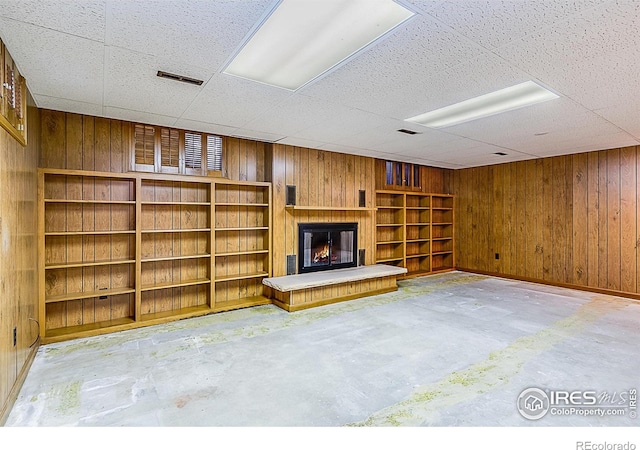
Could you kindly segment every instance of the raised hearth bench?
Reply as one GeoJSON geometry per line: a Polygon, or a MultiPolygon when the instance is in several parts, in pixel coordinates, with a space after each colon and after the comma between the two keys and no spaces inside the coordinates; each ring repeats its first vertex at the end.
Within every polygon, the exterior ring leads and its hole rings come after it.
{"type": "Polygon", "coordinates": [[[406,273],[408,269],[382,264],[371,265],[277,277],[263,279],[263,284],[270,288],[270,296],[274,304],[290,312],[343,301],[394,291],[398,289],[396,278],[406,273]]]}

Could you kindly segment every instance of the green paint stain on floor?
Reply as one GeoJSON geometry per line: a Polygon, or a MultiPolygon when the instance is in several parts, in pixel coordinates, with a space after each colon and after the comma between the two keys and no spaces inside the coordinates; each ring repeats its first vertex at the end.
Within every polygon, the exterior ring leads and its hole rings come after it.
{"type": "MultiPolygon", "coordinates": [[[[199,345],[214,345],[241,339],[258,337],[293,327],[307,326],[315,322],[348,313],[387,305],[424,295],[431,294],[459,286],[467,285],[487,279],[486,276],[455,273],[448,273],[400,282],[397,291],[356,300],[290,313],[284,311],[274,306],[261,306],[222,313],[165,324],[160,327],[150,327],[51,345],[44,348],[45,355],[53,356],[68,355],[80,350],[101,352],[101,357],[113,354],[113,348],[124,344],[132,339],[150,339],[161,334],[191,330],[198,330],[194,337],[199,345]],[[220,331],[212,329],[222,323],[243,322],[235,328],[220,331]]],[[[156,358],[162,358],[186,349],[174,348],[151,354],[156,358]]]]}
{"type": "Polygon", "coordinates": [[[74,381],[63,386],[59,389],[55,389],[52,393],[51,397],[57,399],[59,403],[57,408],[60,413],[64,414],[68,414],[78,410],[80,406],[80,397],[81,381],[74,381]]]}
{"type": "Polygon", "coordinates": [[[349,425],[354,426],[419,426],[437,419],[441,411],[452,406],[472,399],[508,382],[512,377],[519,373],[527,361],[582,331],[586,326],[594,322],[603,315],[623,308],[630,304],[628,300],[595,296],[591,300],[580,307],[570,316],[559,320],[536,333],[517,339],[505,348],[490,353],[487,359],[474,364],[463,370],[453,372],[438,382],[417,388],[407,399],[383,409],[371,415],[364,421],[349,425]]]}

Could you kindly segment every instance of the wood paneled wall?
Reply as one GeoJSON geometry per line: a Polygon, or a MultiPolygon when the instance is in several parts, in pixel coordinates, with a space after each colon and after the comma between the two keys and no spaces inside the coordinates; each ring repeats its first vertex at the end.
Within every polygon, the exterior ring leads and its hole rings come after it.
{"type": "MultiPolygon", "coordinates": [[[[127,172],[133,123],[123,121],[49,110],[41,110],[42,128],[42,145],[40,155],[40,167],[102,171],[107,172],[127,172]]],[[[236,138],[224,137],[223,159],[224,163],[223,175],[233,180],[263,181],[267,179],[269,170],[265,163],[271,155],[269,151],[271,144],[236,138]]]]}
{"type": "Polygon", "coordinates": [[[640,293],[640,169],[640,147],[621,148],[454,171],[453,181],[457,207],[456,240],[456,260],[458,268],[481,271],[540,281],[636,294],[640,293]]]}
{"type": "Polygon", "coordinates": [[[373,264],[375,260],[375,211],[318,211],[286,210],[286,185],[295,185],[297,193],[297,206],[358,207],[359,190],[366,190],[366,207],[374,208],[375,202],[375,160],[372,158],[277,144],[274,143],[272,164],[273,200],[273,276],[286,276],[286,256],[297,254],[297,243],[298,223],[307,222],[357,222],[359,226],[358,247],[366,251],[366,264],[373,264]]]}
{"type": "Polygon", "coordinates": [[[28,146],[23,147],[3,129],[0,128],[0,425],[4,422],[30,364],[30,358],[37,347],[35,343],[38,336],[37,316],[38,312],[37,297],[37,202],[37,155],[38,155],[40,123],[38,111],[33,105],[33,101],[29,98],[28,117],[28,146]],[[13,332],[15,326],[17,330],[17,344],[13,346],[13,332]]]}

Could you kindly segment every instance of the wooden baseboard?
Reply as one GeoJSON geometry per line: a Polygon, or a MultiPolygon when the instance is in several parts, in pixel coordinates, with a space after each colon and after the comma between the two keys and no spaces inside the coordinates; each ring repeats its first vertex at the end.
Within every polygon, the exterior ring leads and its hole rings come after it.
{"type": "Polygon", "coordinates": [[[614,296],[627,298],[636,301],[640,301],[640,294],[622,291],[592,287],[567,283],[554,282],[550,281],[527,277],[515,276],[507,274],[498,273],[458,267],[454,270],[471,273],[501,278],[540,284],[557,287],[567,288],[577,290],[614,296]]]}
{"type": "Polygon", "coordinates": [[[0,426],[4,426],[11,410],[17,398],[26,378],[30,368],[35,358],[35,356],[40,345],[40,338],[32,348],[27,359],[23,365],[13,386],[0,412],[0,426]]]}
{"type": "Polygon", "coordinates": [[[326,299],[323,300],[295,305],[290,305],[280,300],[274,298],[270,300],[277,306],[289,312],[293,312],[307,309],[341,302],[391,292],[398,290],[398,286],[395,287],[385,288],[338,297],[326,299]]]}

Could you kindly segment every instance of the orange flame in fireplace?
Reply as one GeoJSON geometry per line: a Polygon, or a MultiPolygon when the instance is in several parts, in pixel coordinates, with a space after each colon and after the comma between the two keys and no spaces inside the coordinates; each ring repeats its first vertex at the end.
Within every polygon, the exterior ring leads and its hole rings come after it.
{"type": "Polygon", "coordinates": [[[329,246],[327,243],[319,252],[315,252],[313,260],[314,263],[318,263],[322,260],[324,260],[328,259],[329,253],[329,246]]]}

